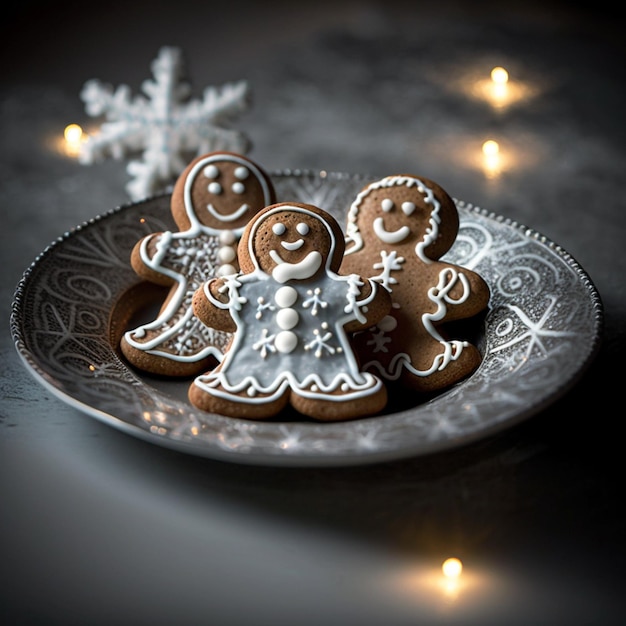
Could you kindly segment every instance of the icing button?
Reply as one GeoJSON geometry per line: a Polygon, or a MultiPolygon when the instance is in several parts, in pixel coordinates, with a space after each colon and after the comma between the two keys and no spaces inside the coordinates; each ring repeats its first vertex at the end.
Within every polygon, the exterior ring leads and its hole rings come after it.
{"type": "Polygon", "coordinates": [[[283,286],[278,289],[274,297],[276,303],[279,307],[284,308],[290,307],[296,302],[298,295],[297,291],[294,287],[290,286],[283,286]]]}
{"type": "Polygon", "coordinates": [[[227,245],[222,247],[218,251],[218,260],[222,263],[229,263],[235,259],[236,253],[233,247],[227,245]]]}
{"type": "Polygon", "coordinates": [[[227,245],[231,245],[235,242],[236,238],[233,232],[229,230],[225,230],[220,232],[219,236],[219,240],[221,244],[227,245]]]}
{"type": "Polygon", "coordinates": [[[235,267],[233,265],[229,264],[225,264],[221,266],[220,266],[218,270],[217,271],[217,275],[219,276],[223,276],[236,273],[237,271],[235,267]]]}
{"type": "Polygon", "coordinates": [[[388,315],[387,314],[377,325],[379,329],[385,332],[390,332],[397,327],[397,321],[395,317],[388,315]]]}
{"type": "Polygon", "coordinates": [[[276,321],[279,327],[283,330],[288,330],[295,327],[298,323],[299,319],[299,314],[295,309],[289,308],[284,308],[279,310],[276,316],[276,321]]]}
{"type": "Polygon", "coordinates": [[[298,342],[297,335],[292,331],[288,330],[284,330],[276,335],[275,342],[276,349],[280,352],[284,354],[292,352],[296,347],[298,342]]]}

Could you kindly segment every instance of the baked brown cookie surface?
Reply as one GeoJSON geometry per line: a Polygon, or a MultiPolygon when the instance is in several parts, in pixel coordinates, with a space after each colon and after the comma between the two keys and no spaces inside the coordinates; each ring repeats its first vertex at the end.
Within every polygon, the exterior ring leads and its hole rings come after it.
{"type": "Polygon", "coordinates": [[[269,176],[259,165],[245,156],[229,152],[214,152],[195,158],[181,174],[174,187],[171,199],[171,212],[179,231],[154,232],[138,241],[131,253],[131,265],[139,277],[153,283],[171,287],[156,318],[124,333],[120,342],[121,351],[130,363],[141,370],[167,376],[192,376],[215,366],[222,358],[224,349],[230,339],[230,333],[208,328],[193,315],[192,300],[194,293],[203,282],[215,276],[238,271],[237,246],[244,227],[251,217],[264,207],[275,202],[275,192],[269,176]]]}
{"type": "Polygon", "coordinates": [[[354,336],[353,344],[365,370],[375,372],[388,381],[396,381],[409,388],[425,393],[443,389],[470,375],[480,365],[482,358],[478,349],[468,341],[447,336],[451,322],[472,318],[487,308],[490,294],[488,285],[477,272],[439,260],[455,242],[459,227],[459,217],[454,201],[440,185],[430,179],[404,174],[387,176],[364,187],[350,206],[346,225],[347,247],[342,266],[342,272],[353,272],[369,277],[383,285],[391,292],[392,306],[390,313],[376,325],[354,336]]]}
{"type": "Polygon", "coordinates": [[[387,397],[386,388],[377,375],[362,372],[349,342],[348,334],[375,324],[388,313],[390,304],[389,292],[376,282],[357,275],[339,273],[345,245],[343,233],[337,221],[325,211],[313,205],[283,202],[267,207],[254,216],[245,229],[237,249],[242,273],[212,279],[197,290],[193,300],[195,314],[210,327],[233,332],[232,340],[220,364],[213,370],[196,378],[189,388],[189,400],[198,408],[228,416],[252,419],[266,419],[277,415],[288,403],[301,414],[320,421],[340,421],[374,414],[385,408],[387,397]]]}

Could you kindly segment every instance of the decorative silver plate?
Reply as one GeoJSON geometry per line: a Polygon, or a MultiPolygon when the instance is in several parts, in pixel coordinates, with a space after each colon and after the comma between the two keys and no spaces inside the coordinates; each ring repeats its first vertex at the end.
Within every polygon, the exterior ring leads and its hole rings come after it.
{"type": "MultiPolygon", "coordinates": [[[[119,355],[117,341],[124,328],[119,328],[114,313],[120,296],[139,283],[129,263],[130,250],[139,238],[151,232],[174,229],[169,208],[168,194],[117,208],[76,227],[46,248],[24,274],[16,289],[11,318],[11,329],[20,357],[38,380],[65,401],[109,425],[153,443],[200,456],[243,463],[282,466],[331,466],[363,464],[426,454],[456,447],[495,433],[537,413],[572,387],[598,351],[603,320],[601,299],[587,274],[568,253],[540,233],[457,200],[461,224],[457,241],[445,259],[478,271],[491,287],[491,302],[486,316],[475,322],[472,339],[484,354],[482,365],[471,377],[443,393],[427,399],[413,394],[380,416],[337,423],[314,423],[286,413],[280,420],[257,422],[223,417],[197,410],[185,400],[189,380],[177,381],[149,377],[129,367],[119,355]]],[[[272,175],[279,199],[312,203],[333,213],[343,225],[346,211],[358,191],[372,179],[361,176],[325,172],[289,171],[272,175]]]]}

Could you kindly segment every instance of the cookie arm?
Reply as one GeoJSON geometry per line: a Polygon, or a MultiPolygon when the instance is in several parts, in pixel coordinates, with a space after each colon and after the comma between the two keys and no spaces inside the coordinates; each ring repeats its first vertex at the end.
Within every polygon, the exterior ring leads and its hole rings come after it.
{"type": "Polygon", "coordinates": [[[166,286],[170,286],[175,282],[173,278],[164,273],[155,269],[154,257],[158,252],[158,243],[162,238],[165,233],[153,233],[141,239],[136,243],[131,252],[131,265],[136,274],[143,279],[153,283],[166,286]]]}
{"type": "Polygon", "coordinates": [[[221,302],[226,306],[228,302],[228,297],[219,289],[224,285],[224,281],[219,278],[214,278],[201,286],[196,290],[192,299],[193,312],[200,321],[207,326],[221,331],[232,332],[236,331],[236,325],[230,314],[230,310],[219,306],[214,302],[221,302]],[[210,292],[211,298],[207,297],[206,289],[210,292]]]}
{"type": "Polygon", "coordinates": [[[390,311],[392,302],[390,293],[387,289],[377,282],[370,279],[363,279],[362,285],[357,303],[360,307],[360,312],[366,321],[353,320],[347,323],[345,327],[346,332],[351,333],[375,325],[387,315],[390,311]]]}
{"type": "Polygon", "coordinates": [[[490,296],[489,286],[479,274],[468,269],[453,266],[453,269],[457,271],[456,277],[446,294],[445,298],[446,310],[444,321],[453,321],[474,316],[482,311],[487,307],[490,296]]]}

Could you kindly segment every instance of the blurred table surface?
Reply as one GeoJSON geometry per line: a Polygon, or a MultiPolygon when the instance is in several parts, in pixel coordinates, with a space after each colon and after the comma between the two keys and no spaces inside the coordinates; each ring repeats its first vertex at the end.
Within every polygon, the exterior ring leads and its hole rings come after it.
{"type": "Polygon", "coordinates": [[[4,625],[213,624],[217,625],[400,624],[625,624],[624,593],[623,383],[626,316],[625,214],[626,128],[624,21],[604,3],[528,2],[312,2],[112,2],[96,4],[25,2],[5,11],[2,27],[0,176],[2,293],[5,322],[1,337],[2,394],[0,416],[0,619],[4,625]],[[206,86],[246,79],[252,88],[253,105],[232,124],[248,134],[254,144],[249,154],[271,171],[298,168],[374,174],[414,172],[438,181],[453,195],[535,229],[567,250],[588,273],[603,299],[605,318],[602,350],[575,386],[563,397],[521,424],[467,446],[430,455],[356,467],[314,468],[257,467],[195,457],[143,442],[86,416],[38,384],[20,361],[9,331],[9,311],[20,275],[48,244],[75,225],[127,202],[125,161],[111,159],[86,167],[54,148],[67,123],[93,124],[78,94],[92,77],[139,92],[160,47],[179,46],[185,54],[189,80],[198,97],[206,86]],[[506,66],[512,79],[532,88],[526,99],[497,110],[459,90],[464,81],[487,75],[494,65],[506,66]],[[489,178],[472,157],[486,138],[495,138],[516,158],[497,176],[489,178]],[[465,565],[463,584],[448,594],[437,582],[443,559],[457,555],[465,565]]]}

